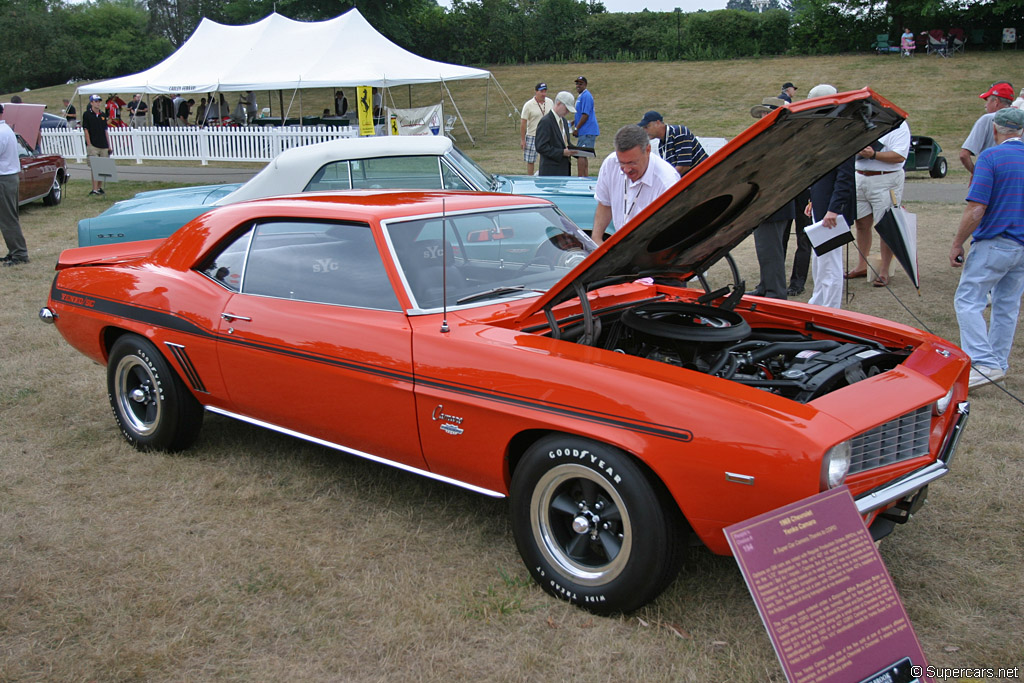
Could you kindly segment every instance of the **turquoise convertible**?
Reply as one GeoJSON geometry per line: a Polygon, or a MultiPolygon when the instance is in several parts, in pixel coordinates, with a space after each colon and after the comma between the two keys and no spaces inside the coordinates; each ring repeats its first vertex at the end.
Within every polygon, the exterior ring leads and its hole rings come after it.
{"type": "Polygon", "coordinates": [[[444,137],[381,137],[344,139],[286,150],[246,183],[199,186],[139,193],[131,199],[118,202],[97,217],[80,220],[78,230],[79,247],[166,237],[194,218],[216,207],[257,198],[314,191],[392,188],[488,191],[541,197],[551,200],[578,226],[589,232],[595,211],[594,189],[597,178],[513,176],[493,175],[485,171],[444,137]]]}

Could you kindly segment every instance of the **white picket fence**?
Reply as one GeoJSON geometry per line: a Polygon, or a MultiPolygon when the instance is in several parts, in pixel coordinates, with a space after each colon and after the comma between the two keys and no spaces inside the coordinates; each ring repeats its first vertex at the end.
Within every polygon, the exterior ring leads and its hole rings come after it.
{"type": "MultiPolygon", "coordinates": [[[[342,138],[359,136],[357,127],[311,126],[287,126],[283,127],[255,126],[232,128],[109,128],[111,157],[119,159],[134,159],[140,164],[145,160],[200,161],[203,166],[212,161],[238,161],[269,162],[286,149],[342,138]]],[[[81,163],[87,156],[83,129],[43,129],[41,146],[43,153],[56,154],[81,163]]]]}

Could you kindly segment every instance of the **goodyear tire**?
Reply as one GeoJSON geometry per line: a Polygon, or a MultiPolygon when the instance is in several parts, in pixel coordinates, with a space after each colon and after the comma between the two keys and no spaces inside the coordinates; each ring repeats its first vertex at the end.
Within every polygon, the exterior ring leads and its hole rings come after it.
{"type": "Polygon", "coordinates": [[[520,553],[534,578],[546,592],[597,613],[629,612],[656,598],[678,573],[681,543],[675,511],[669,510],[645,474],[625,453],[609,446],[582,438],[562,435],[544,438],[529,449],[514,472],[511,489],[514,536],[520,553]]]}
{"type": "Polygon", "coordinates": [[[137,335],[125,335],[116,341],[111,350],[107,368],[108,397],[121,433],[130,444],[140,450],[176,451],[185,449],[195,441],[202,425],[203,409],[151,343],[137,335]]]}

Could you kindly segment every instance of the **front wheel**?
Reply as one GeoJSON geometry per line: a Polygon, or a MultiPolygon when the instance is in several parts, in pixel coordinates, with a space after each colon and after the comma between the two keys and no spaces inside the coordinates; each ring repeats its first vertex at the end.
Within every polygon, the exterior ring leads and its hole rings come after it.
{"type": "Polygon", "coordinates": [[[62,186],[60,177],[55,174],[53,183],[50,190],[47,195],[44,196],[43,201],[44,205],[53,206],[60,204],[62,197],[62,186]]]}
{"type": "Polygon", "coordinates": [[[151,343],[137,335],[125,335],[116,341],[111,350],[107,368],[108,397],[117,423],[123,436],[131,445],[140,450],[176,451],[185,449],[195,441],[202,425],[203,409],[151,343]]]}
{"type": "Polygon", "coordinates": [[[944,178],[947,174],[948,168],[947,160],[941,156],[937,158],[929,172],[929,173],[932,178],[944,178]]]}
{"type": "Polygon", "coordinates": [[[681,545],[674,511],[667,510],[644,472],[623,452],[604,444],[572,436],[552,436],[539,441],[527,451],[514,473],[511,490],[514,536],[521,556],[536,581],[549,593],[597,613],[629,612],[638,608],[655,598],[678,573],[681,545]]]}

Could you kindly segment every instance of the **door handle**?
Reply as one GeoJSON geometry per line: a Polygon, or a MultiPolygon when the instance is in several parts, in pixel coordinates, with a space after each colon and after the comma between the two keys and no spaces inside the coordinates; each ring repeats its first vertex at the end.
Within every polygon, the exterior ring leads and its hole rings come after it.
{"type": "Polygon", "coordinates": [[[252,319],[249,317],[237,315],[229,313],[222,313],[221,316],[225,321],[229,322],[233,322],[237,320],[251,322],[252,319]]]}

